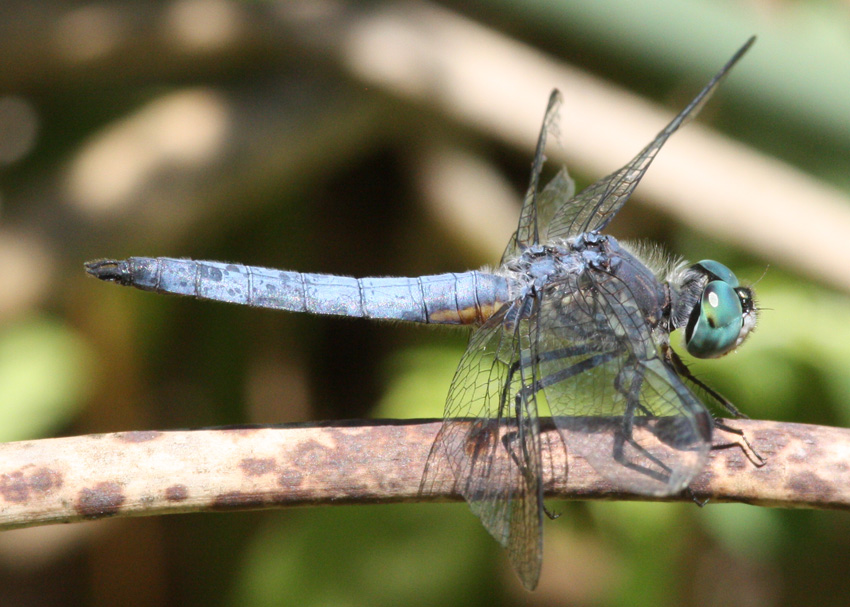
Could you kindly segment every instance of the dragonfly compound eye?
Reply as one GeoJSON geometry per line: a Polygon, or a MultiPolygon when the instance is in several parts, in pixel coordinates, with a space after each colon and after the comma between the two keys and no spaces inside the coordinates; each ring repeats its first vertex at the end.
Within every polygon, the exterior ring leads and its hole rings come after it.
{"type": "Polygon", "coordinates": [[[700,358],[715,358],[726,354],[736,346],[742,329],[743,319],[743,310],[740,296],[734,286],[722,280],[713,280],[706,285],[698,305],[693,311],[691,320],[686,329],[685,342],[688,353],[700,358]]]}
{"type": "Polygon", "coordinates": [[[697,267],[707,275],[711,281],[717,280],[726,283],[735,288],[739,287],[739,282],[735,274],[728,268],[724,265],[716,261],[706,259],[694,264],[697,267]]]}

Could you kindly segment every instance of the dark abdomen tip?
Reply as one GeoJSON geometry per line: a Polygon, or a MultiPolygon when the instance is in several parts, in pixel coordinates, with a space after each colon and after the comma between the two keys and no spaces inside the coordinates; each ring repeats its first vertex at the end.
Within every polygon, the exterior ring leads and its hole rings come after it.
{"type": "Polygon", "coordinates": [[[96,278],[106,281],[126,284],[130,276],[126,260],[119,260],[103,259],[86,262],[84,265],[87,273],[96,278]]]}

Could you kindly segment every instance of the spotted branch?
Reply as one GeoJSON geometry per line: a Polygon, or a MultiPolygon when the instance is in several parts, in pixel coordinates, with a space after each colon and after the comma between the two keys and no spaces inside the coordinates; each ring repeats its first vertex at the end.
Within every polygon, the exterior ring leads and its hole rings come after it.
{"type": "MultiPolygon", "coordinates": [[[[461,499],[454,491],[420,497],[419,486],[426,458],[440,424],[435,421],[389,421],[385,420],[279,427],[255,427],[184,431],[139,431],[0,444],[0,529],[122,516],[351,503],[383,503],[461,499]]],[[[756,421],[735,421],[765,465],[733,434],[718,431],[707,467],[690,486],[695,496],[715,502],[741,502],[766,506],[836,509],[850,507],[850,429],[756,421]]],[[[550,423],[544,423],[545,462],[544,477],[547,497],[566,499],[646,499],[613,490],[583,459],[570,455],[550,423]]],[[[688,494],[660,498],[666,500],[689,500],[688,494]]]]}

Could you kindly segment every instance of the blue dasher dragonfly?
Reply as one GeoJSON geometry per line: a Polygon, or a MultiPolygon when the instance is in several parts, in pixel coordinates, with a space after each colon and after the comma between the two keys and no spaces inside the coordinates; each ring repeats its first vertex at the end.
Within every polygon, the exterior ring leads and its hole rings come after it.
{"type": "Polygon", "coordinates": [[[556,89],[549,99],[516,232],[510,239],[498,269],[405,278],[353,278],[186,259],[137,257],[87,262],[86,271],[100,279],[146,290],[283,310],[475,327],[450,387],[442,424],[428,458],[421,485],[423,495],[450,490],[461,494],[494,538],[507,549],[512,564],[526,588],[536,587],[542,562],[543,483],[540,409],[547,408],[568,449],[583,458],[618,490],[656,496],[680,493],[705,466],[716,421],[686,383],[697,386],[736,416],[742,416],[730,402],[695,378],[670,346],[670,332],[682,328],[687,352],[701,358],[717,358],[737,348],[755,327],[757,311],[751,288],[741,285],[731,270],[716,261],[704,260],[692,265],[653,254],[641,261],[639,250],[601,233],[629,198],[667,138],[698,113],[725,76],[755,41],[750,39],[688,105],[627,165],[576,194],[565,167],[540,189],[547,139],[554,134],[561,97],[556,89]]]}

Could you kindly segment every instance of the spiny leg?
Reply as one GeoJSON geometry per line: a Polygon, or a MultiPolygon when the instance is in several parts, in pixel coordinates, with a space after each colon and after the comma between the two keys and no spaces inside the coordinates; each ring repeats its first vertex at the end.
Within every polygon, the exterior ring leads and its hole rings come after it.
{"type": "MultiPolygon", "coordinates": [[[[591,357],[543,378],[521,388],[515,396],[514,413],[518,429],[517,431],[507,433],[502,440],[505,449],[524,476],[528,483],[528,469],[524,462],[529,461],[530,455],[527,450],[527,446],[522,433],[525,431],[521,422],[522,418],[522,409],[524,401],[544,388],[558,383],[609,361],[619,354],[618,352],[608,352],[591,357]],[[511,444],[518,439],[520,443],[523,455],[522,459],[511,444]]],[[[591,346],[587,344],[550,351],[538,355],[538,360],[547,361],[573,357],[591,352],[591,346]]],[[[518,360],[512,366],[502,390],[500,408],[500,418],[507,407],[506,398],[514,373],[520,369],[521,364],[518,360]]],[[[545,514],[551,519],[557,518],[561,515],[549,511],[544,504],[543,509],[545,514]]]]}
{"type": "Polygon", "coordinates": [[[715,428],[739,437],[740,442],[734,442],[712,445],[712,450],[718,450],[730,448],[740,448],[745,454],[752,464],[759,468],[763,467],[767,463],[767,459],[760,454],[751,444],[747,438],[743,430],[730,426],[721,420],[715,417],[714,423],[715,428]]]}
{"type": "Polygon", "coordinates": [[[749,419],[749,417],[739,410],[725,397],[707,385],[692,374],[687,366],[681,359],[669,346],[666,350],[666,356],[667,360],[673,367],[676,373],[694,384],[703,390],[713,398],[734,417],[740,419],[749,419]]]}
{"type": "MultiPolygon", "coordinates": [[[[698,386],[713,398],[734,417],[738,419],[749,419],[749,417],[736,408],[729,400],[694,376],[682,360],[671,348],[666,348],[666,357],[678,374],[698,386]]],[[[721,449],[739,447],[756,467],[761,467],[766,464],[767,459],[760,455],[751,444],[743,431],[728,425],[719,418],[713,418],[715,428],[738,436],[741,441],[711,446],[714,449],[721,449]]]]}
{"type": "Polygon", "coordinates": [[[700,499],[693,490],[688,486],[684,491],[685,495],[687,495],[697,506],[701,508],[705,506],[710,500],[710,498],[700,499]]]}
{"type": "MultiPolygon", "coordinates": [[[[580,344],[580,345],[548,351],[537,355],[536,360],[527,359],[524,361],[518,360],[513,363],[510,368],[503,389],[503,395],[514,380],[514,374],[522,368],[528,367],[534,364],[589,354],[594,352],[594,346],[590,344],[580,344]]],[[[565,378],[575,375],[577,373],[569,373],[565,378]]],[[[535,393],[544,386],[540,386],[534,390],[535,393]]],[[[555,382],[550,382],[545,385],[550,385],[555,382]]],[[[581,364],[583,361],[576,364],[581,364]]]]}
{"type": "MultiPolygon", "coordinates": [[[[514,432],[506,434],[505,438],[519,438],[523,448],[523,455],[526,461],[529,456],[522,434],[522,408],[524,400],[531,397],[544,388],[562,381],[609,361],[616,355],[615,351],[596,355],[534,382],[521,388],[515,395],[514,414],[518,430],[514,432]]],[[[590,344],[581,345],[545,352],[537,356],[537,361],[548,361],[572,357],[592,352],[590,344]]],[[[532,366],[532,361],[517,361],[512,364],[502,388],[500,397],[499,420],[504,417],[507,410],[507,397],[515,373],[522,368],[532,366]]],[[[516,461],[516,456],[512,452],[512,457],[516,461]]]]}
{"type": "Polygon", "coordinates": [[[622,432],[616,433],[614,439],[614,459],[623,466],[666,484],[672,475],[672,471],[669,467],[639,444],[633,437],[635,412],[640,409],[647,416],[652,414],[640,402],[640,392],[643,381],[643,375],[639,369],[639,365],[631,365],[635,373],[630,383],[628,390],[624,391],[621,377],[626,367],[620,373],[615,381],[615,387],[626,399],[626,406],[623,417],[622,432]],[[635,463],[627,459],[624,448],[626,444],[630,445],[661,470],[661,473],[646,466],[635,463]]]}

